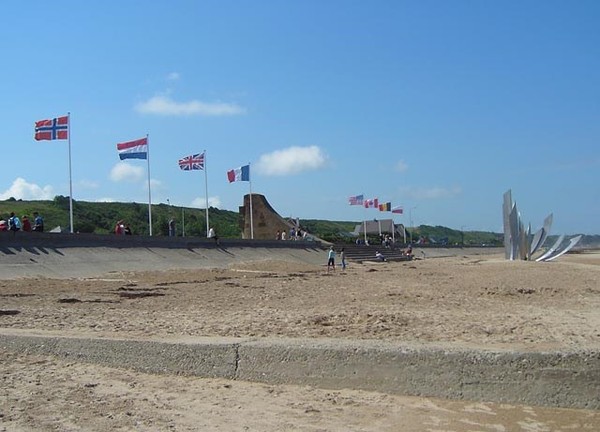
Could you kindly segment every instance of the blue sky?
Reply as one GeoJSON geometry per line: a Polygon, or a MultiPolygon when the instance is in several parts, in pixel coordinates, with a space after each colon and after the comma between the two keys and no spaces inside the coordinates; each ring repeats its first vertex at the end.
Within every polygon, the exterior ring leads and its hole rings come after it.
{"type": "Polygon", "coordinates": [[[394,219],[407,225],[429,224],[469,230],[502,230],[502,194],[510,188],[524,221],[539,229],[547,213],[554,213],[553,234],[600,233],[600,3],[596,1],[418,1],[176,1],[164,2],[118,1],[90,2],[12,2],[4,4],[0,40],[4,156],[0,173],[0,198],[46,199],[69,194],[68,151],[67,141],[33,141],[33,121],[71,114],[73,198],[88,201],[133,201],[148,203],[146,161],[119,162],[115,143],[149,136],[153,201],[203,208],[206,194],[203,171],[183,172],[176,165],[179,158],[206,150],[209,205],[236,211],[250,184],[227,182],[226,171],[250,163],[253,192],[264,194],[280,215],[314,219],[357,220],[391,217],[387,214],[347,205],[348,196],[359,194],[404,206],[405,214],[394,219]]]}

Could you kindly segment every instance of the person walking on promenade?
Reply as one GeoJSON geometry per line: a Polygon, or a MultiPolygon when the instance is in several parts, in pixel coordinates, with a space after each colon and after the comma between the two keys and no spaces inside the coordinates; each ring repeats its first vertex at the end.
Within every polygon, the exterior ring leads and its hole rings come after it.
{"type": "Polygon", "coordinates": [[[11,212],[8,221],[8,226],[9,230],[15,232],[20,230],[21,228],[21,222],[19,218],[13,213],[15,212],[11,212]]]}
{"type": "Polygon", "coordinates": [[[44,230],[44,222],[42,216],[40,216],[38,212],[34,212],[33,214],[34,220],[34,224],[32,230],[38,232],[43,232],[44,230]]]}
{"type": "Polygon", "coordinates": [[[114,233],[118,235],[125,235],[125,225],[123,220],[119,220],[116,224],[114,229],[114,233]]]}
{"type": "Polygon", "coordinates": [[[31,232],[32,230],[32,226],[29,219],[27,215],[24,215],[22,219],[22,230],[26,232],[31,232]]]}
{"type": "Polygon", "coordinates": [[[330,268],[334,271],[335,271],[335,252],[333,244],[328,251],[328,256],[327,271],[329,274],[330,268]]]}
{"type": "Polygon", "coordinates": [[[171,217],[168,222],[168,233],[169,237],[175,237],[176,227],[176,223],[174,217],[171,217]]]}
{"type": "Polygon", "coordinates": [[[208,238],[210,238],[214,239],[215,243],[215,245],[219,246],[220,244],[218,236],[215,231],[213,227],[210,227],[208,235],[208,238]]]}

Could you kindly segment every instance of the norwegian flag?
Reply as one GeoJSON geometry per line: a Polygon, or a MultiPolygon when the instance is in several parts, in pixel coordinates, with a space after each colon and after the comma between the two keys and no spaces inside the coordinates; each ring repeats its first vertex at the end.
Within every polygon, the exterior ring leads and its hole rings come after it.
{"type": "Polygon", "coordinates": [[[35,121],[35,133],[34,137],[36,141],[43,140],[61,140],[68,139],[69,121],[69,116],[58,117],[58,118],[35,121]]]}
{"type": "Polygon", "coordinates": [[[179,160],[179,165],[180,169],[188,171],[191,170],[203,170],[205,161],[204,158],[204,153],[200,154],[197,154],[185,157],[179,160]]]}

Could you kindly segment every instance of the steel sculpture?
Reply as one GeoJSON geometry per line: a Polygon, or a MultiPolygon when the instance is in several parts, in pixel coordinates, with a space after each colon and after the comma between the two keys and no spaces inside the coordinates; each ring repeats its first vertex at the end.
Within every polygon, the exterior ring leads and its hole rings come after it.
{"type": "MultiPolygon", "coordinates": [[[[543,246],[550,232],[553,220],[553,214],[549,214],[544,220],[543,227],[538,230],[535,234],[532,234],[531,223],[526,230],[519,214],[516,203],[512,201],[512,193],[509,189],[503,196],[503,217],[505,258],[508,260],[532,260],[532,256],[543,246]]],[[[571,238],[566,246],[561,246],[566,235],[561,235],[552,247],[545,251],[542,255],[535,259],[535,261],[551,261],[566,253],[574,247],[581,239],[581,235],[571,238]]]]}

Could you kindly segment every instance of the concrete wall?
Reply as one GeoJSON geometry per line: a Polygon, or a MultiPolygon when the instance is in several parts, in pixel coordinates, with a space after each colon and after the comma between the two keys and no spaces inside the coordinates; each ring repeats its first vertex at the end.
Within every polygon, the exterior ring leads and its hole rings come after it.
{"type": "Polygon", "coordinates": [[[224,239],[217,245],[213,240],[201,238],[126,236],[88,234],[12,233],[1,232],[0,237],[0,279],[9,279],[27,277],[69,278],[74,277],[96,277],[120,271],[134,271],[180,269],[213,268],[225,267],[238,261],[289,260],[311,264],[320,264],[324,259],[322,247],[319,242],[284,242],[272,240],[256,240],[224,239]]]}
{"type": "Polygon", "coordinates": [[[396,394],[571,408],[600,409],[600,351],[549,352],[527,353],[523,352],[457,349],[432,345],[393,344],[375,341],[270,339],[197,338],[184,343],[173,343],[151,340],[130,340],[56,337],[26,334],[22,331],[0,330],[0,348],[21,353],[53,355],[73,361],[89,362],[112,367],[132,368],[141,372],[191,375],[203,377],[217,377],[275,384],[309,385],[329,389],[352,388],[396,394]]]}

